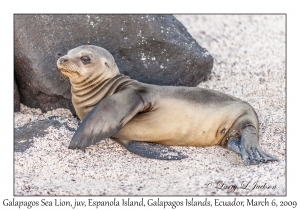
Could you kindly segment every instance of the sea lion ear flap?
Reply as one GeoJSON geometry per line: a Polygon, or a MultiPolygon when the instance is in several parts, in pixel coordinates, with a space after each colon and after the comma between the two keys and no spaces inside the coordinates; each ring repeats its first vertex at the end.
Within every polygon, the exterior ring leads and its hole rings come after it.
{"type": "Polygon", "coordinates": [[[105,64],[109,69],[110,67],[106,61],[105,64]]]}

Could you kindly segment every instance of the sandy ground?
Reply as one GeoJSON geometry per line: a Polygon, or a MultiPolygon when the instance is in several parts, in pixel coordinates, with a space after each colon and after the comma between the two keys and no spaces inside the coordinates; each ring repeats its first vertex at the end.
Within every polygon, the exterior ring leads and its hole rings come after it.
{"type": "MultiPolygon", "coordinates": [[[[202,47],[206,48],[215,58],[211,79],[198,86],[218,90],[238,97],[250,103],[258,114],[260,121],[260,130],[259,134],[261,147],[267,152],[278,157],[281,161],[245,167],[239,155],[226,149],[217,146],[207,147],[173,147],[190,157],[179,161],[165,161],[142,158],[129,152],[109,139],[103,141],[88,149],[86,153],[67,149],[68,143],[74,133],[63,127],[59,129],[49,128],[49,134],[41,138],[32,138],[33,146],[23,153],[15,151],[15,195],[286,195],[286,161],[285,84],[285,16],[270,15],[266,16],[230,15],[206,15],[202,16],[192,15],[176,15],[202,47]]],[[[58,109],[44,114],[38,109],[32,109],[22,105],[20,112],[15,113],[15,127],[51,116],[63,116],[70,119],[72,126],[76,127],[78,122],[67,109],[58,109]]]]}

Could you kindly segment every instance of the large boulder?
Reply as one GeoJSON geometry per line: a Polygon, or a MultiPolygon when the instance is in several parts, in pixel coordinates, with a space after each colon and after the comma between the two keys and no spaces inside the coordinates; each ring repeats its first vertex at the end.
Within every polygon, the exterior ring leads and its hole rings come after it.
{"type": "Polygon", "coordinates": [[[56,60],[62,55],[66,54],[68,50],[81,45],[90,44],[103,47],[112,53],[122,73],[142,82],[161,85],[174,85],[195,86],[208,77],[213,65],[213,57],[193,39],[184,26],[173,15],[14,15],[15,31],[14,39],[15,47],[14,53],[15,63],[15,75],[19,88],[22,103],[30,107],[39,108],[44,111],[62,107],[70,109],[74,114],[74,109],[71,103],[70,85],[68,80],[61,75],[56,66],[56,60]]]}
{"type": "Polygon", "coordinates": [[[14,79],[14,112],[16,112],[20,111],[20,97],[17,84],[16,83],[14,79]]]}

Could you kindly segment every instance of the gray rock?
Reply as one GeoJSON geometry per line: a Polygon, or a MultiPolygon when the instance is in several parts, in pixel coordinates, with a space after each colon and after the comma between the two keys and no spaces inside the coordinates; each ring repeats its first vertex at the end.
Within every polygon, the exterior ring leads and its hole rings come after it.
{"type": "Polygon", "coordinates": [[[14,112],[16,112],[20,111],[20,97],[18,89],[18,87],[15,80],[14,81],[14,112]]]}
{"type": "Polygon", "coordinates": [[[70,109],[74,114],[74,109],[70,101],[71,97],[69,81],[62,77],[56,66],[56,60],[62,55],[66,54],[68,50],[80,45],[91,44],[103,47],[112,53],[122,73],[142,82],[161,85],[174,85],[195,86],[207,78],[211,71],[213,64],[213,57],[195,41],[180,22],[173,15],[15,15],[15,37],[15,48],[14,52],[15,60],[15,75],[18,81],[21,100],[25,105],[46,111],[61,107],[70,109]]]}

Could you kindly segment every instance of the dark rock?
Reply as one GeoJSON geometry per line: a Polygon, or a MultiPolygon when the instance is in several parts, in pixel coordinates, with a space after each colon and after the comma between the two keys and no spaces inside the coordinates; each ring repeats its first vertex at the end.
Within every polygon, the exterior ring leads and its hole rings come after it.
{"type": "Polygon", "coordinates": [[[20,97],[17,84],[16,83],[14,79],[14,112],[16,112],[20,111],[20,97]]]}
{"type": "Polygon", "coordinates": [[[14,38],[15,48],[14,52],[15,60],[15,73],[21,97],[21,102],[28,106],[38,108],[45,111],[61,107],[68,108],[74,113],[74,109],[70,101],[71,97],[69,81],[62,77],[56,66],[56,60],[62,55],[66,54],[68,50],[80,45],[91,44],[103,47],[112,53],[122,73],[142,82],[161,85],[174,85],[195,86],[207,78],[211,71],[213,64],[213,57],[195,41],[180,22],[173,15],[14,15],[15,34],[14,38]]]}
{"type": "Polygon", "coordinates": [[[47,134],[49,134],[45,131],[51,126],[58,128],[65,126],[68,130],[73,131],[77,130],[74,128],[72,128],[68,125],[69,119],[57,116],[53,116],[43,120],[28,123],[21,127],[15,128],[14,131],[14,151],[17,152],[23,152],[30,148],[33,143],[33,137],[41,137],[47,134]]]}

